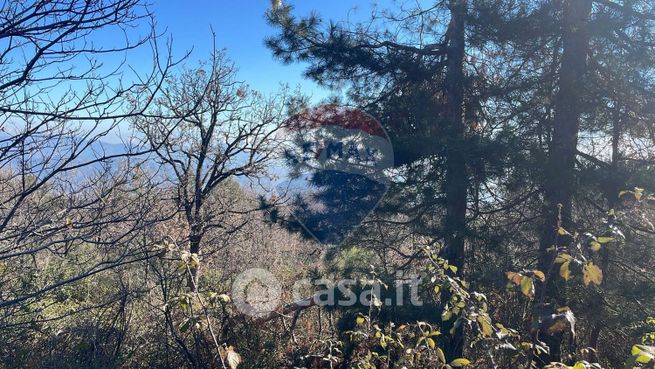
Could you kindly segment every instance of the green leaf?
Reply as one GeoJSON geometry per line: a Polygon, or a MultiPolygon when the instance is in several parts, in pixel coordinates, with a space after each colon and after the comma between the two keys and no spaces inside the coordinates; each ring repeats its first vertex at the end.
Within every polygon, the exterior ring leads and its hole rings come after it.
{"type": "Polygon", "coordinates": [[[180,324],[179,328],[180,332],[184,333],[185,332],[189,329],[191,321],[190,319],[186,319],[180,324]]]}
{"type": "Polygon", "coordinates": [[[456,367],[461,367],[465,366],[470,365],[471,361],[465,358],[459,358],[454,360],[450,363],[451,366],[456,367]]]}
{"type": "Polygon", "coordinates": [[[555,260],[555,263],[560,264],[569,261],[570,261],[574,258],[571,255],[564,253],[560,254],[558,254],[555,260]]]}
{"type": "Polygon", "coordinates": [[[482,316],[477,316],[477,320],[480,326],[480,330],[483,336],[486,337],[490,337],[493,333],[493,328],[490,323],[486,320],[486,318],[482,316]]]}
{"type": "Polygon", "coordinates": [[[533,273],[536,278],[542,282],[546,281],[545,280],[545,275],[542,271],[538,270],[533,271],[533,273]]]}
{"type": "Polygon", "coordinates": [[[189,263],[191,268],[194,269],[198,268],[198,267],[200,264],[200,259],[197,253],[193,253],[191,254],[190,255],[190,261],[189,263]]]}
{"type": "Polygon", "coordinates": [[[441,348],[437,348],[436,350],[437,352],[437,356],[440,362],[445,363],[446,363],[445,355],[442,349],[441,348]]]}
{"type": "Polygon", "coordinates": [[[601,248],[601,243],[597,241],[593,241],[590,243],[590,247],[593,251],[598,252],[601,248]]]}
{"type": "Polygon", "coordinates": [[[560,266],[560,271],[559,273],[562,278],[566,281],[568,281],[571,277],[570,264],[572,263],[569,261],[565,262],[560,266]]]}
{"type": "Polygon", "coordinates": [[[641,345],[633,345],[631,349],[631,353],[632,355],[636,355],[640,354],[643,350],[639,347],[641,345]]]}
{"type": "Polygon", "coordinates": [[[586,369],[584,363],[581,362],[577,362],[573,367],[572,369],[586,369]]]}
{"type": "Polygon", "coordinates": [[[521,290],[521,291],[524,295],[528,297],[532,297],[534,294],[534,283],[532,278],[528,277],[523,277],[520,284],[521,290]]]}
{"type": "Polygon", "coordinates": [[[631,353],[634,357],[637,362],[643,364],[651,362],[655,359],[655,347],[653,347],[642,345],[634,345],[631,350],[631,353]]]}

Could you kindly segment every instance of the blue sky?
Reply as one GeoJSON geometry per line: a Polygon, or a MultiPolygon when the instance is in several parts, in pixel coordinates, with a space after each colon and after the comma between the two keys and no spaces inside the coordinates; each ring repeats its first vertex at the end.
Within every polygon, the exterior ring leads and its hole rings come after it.
{"type": "MultiPolygon", "coordinates": [[[[271,93],[278,89],[280,83],[288,83],[291,88],[301,84],[304,93],[311,94],[316,102],[330,93],[314,83],[303,78],[302,73],[304,66],[299,64],[285,65],[275,59],[264,45],[264,39],[276,31],[266,23],[265,12],[270,6],[270,0],[242,0],[238,1],[218,0],[193,0],[189,1],[165,0],[156,2],[151,8],[156,18],[158,30],[166,30],[173,38],[175,54],[180,55],[186,50],[193,48],[190,63],[207,57],[212,46],[210,25],[216,33],[216,43],[219,48],[226,48],[228,56],[234,61],[239,70],[238,76],[253,88],[266,93],[271,93]]],[[[307,14],[314,9],[323,17],[335,20],[368,18],[374,0],[339,0],[327,1],[305,0],[286,0],[285,4],[293,4],[295,14],[307,14]]]]}
{"type": "MultiPolygon", "coordinates": [[[[179,58],[192,49],[190,57],[183,62],[193,68],[199,61],[208,59],[213,46],[212,28],[216,35],[216,47],[225,50],[238,69],[237,78],[264,94],[276,93],[284,83],[293,89],[299,86],[304,94],[312,97],[312,101],[317,103],[332,93],[302,76],[305,65],[294,63],[287,66],[273,57],[271,51],[263,45],[265,38],[275,34],[276,30],[267,24],[265,14],[271,5],[271,0],[242,0],[238,1],[218,0],[153,0],[149,7],[154,16],[157,30],[163,37],[159,39],[160,49],[164,49],[165,38],[173,38],[173,55],[179,58]]],[[[293,14],[306,15],[313,11],[317,12],[323,19],[335,21],[363,21],[369,19],[374,5],[388,6],[395,0],[336,0],[328,1],[306,0],[282,0],[294,7],[293,14]]],[[[136,81],[132,70],[145,77],[152,69],[152,56],[150,48],[145,44],[137,49],[122,53],[112,53],[97,55],[103,73],[113,72],[118,68],[121,72],[104,80],[110,85],[121,80],[124,86],[136,81]]],[[[98,47],[107,49],[125,47],[125,36],[115,27],[95,31],[86,41],[98,47]]],[[[85,81],[73,81],[54,86],[44,98],[58,100],[68,94],[68,87],[82,91],[85,87],[85,81]]],[[[71,67],[78,71],[84,71],[90,63],[82,56],[66,65],[51,65],[41,72],[47,74],[63,67],[71,67]]],[[[144,21],[127,31],[132,42],[148,34],[150,30],[148,23],[144,21]]],[[[106,141],[119,141],[123,132],[116,131],[106,137],[106,141]]]]}

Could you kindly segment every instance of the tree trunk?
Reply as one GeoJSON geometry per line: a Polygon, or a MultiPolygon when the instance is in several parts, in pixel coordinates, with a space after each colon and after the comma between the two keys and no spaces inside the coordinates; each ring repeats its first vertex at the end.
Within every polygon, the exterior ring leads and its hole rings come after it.
{"type": "MultiPolygon", "coordinates": [[[[446,216],[444,220],[444,228],[445,250],[443,254],[450,264],[458,268],[457,272],[460,276],[464,272],[467,195],[469,184],[464,146],[466,128],[465,123],[464,95],[465,77],[464,71],[465,51],[465,25],[467,10],[467,0],[450,0],[449,4],[451,16],[448,32],[449,41],[447,55],[446,96],[447,96],[446,117],[448,126],[446,146],[446,170],[444,187],[446,206],[446,216]]],[[[463,324],[455,333],[446,349],[446,353],[448,361],[462,356],[464,343],[463,324]]]]}
{"type": "MultiPolygon", "coordinates": [[[[588,25],[591,9],[591,0],[565,0],[561,27],[563,48],[559,79],[559,90],[555,98],[555,110],[554,123],[544,184],[544,199],[545,203],[544,222],[540,241],[539,268],[548,274],[547,282],[538,295],[538,302],[557,304],[561,303],[557,287],[558,276],[553,271],[553,265],[557,252],[552,246],[566,246],[566,239],[558,236],[558,228],[573,229],[572,201],[576,186],[575,161],[582,102],[581,95],[584,90],[583,80],[587,67],[587,58],[589,46],[588,25]]],[[[549,335],[545,332],[539,332],[538,338],[549,346],[551,352],[535,356],[536,362],[541,367],[552,361],[561,361],[561,337],[549,335]]]]}
{"type": "MultiPolygon", "coordinates": [[[[190,265],[189,268],[188,284],[188,288],[193,292],[197,292],[199,275],[199,265],[190,265]]],[[[190,249],[190,253],[198,255],[200,254],[200,244],[202,237],[202,235],[192,231],[189,239],[190,249]]]]}

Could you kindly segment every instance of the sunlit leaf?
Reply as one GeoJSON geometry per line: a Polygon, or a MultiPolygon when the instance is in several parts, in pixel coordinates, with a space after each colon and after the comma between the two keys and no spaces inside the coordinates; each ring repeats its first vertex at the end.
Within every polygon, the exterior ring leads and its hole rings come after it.
{"type": "Polygon", "coordinates": [[[570,261],[573,259],[571,255],[564,253],[560,253],[562,254],[558,254],[555,260],[555,263],[560,264],[565,262],[570,261]]]}
{"type": "Polygon", "coordinates": [[[440,362],[445,363],[446,363],[445,355],[442,349],[440,348],[436,348],[437,356],[440,362]]]}
{"type": "Polygon", "coordinates": [[[591,283],[598,285],[602,283],[603,278],[603,274],[601,269],[592,262],[589,262],[584,265],[583,270],[583,281],[586,287],[591,283]]]}
{"type": "Polygon", "coordinates": [[[524,276],[519,273],[515,272],[506,272],[506,275],[509,280],[516,285],[519,285],[523,277],[524,276]]]}
{"type": "Polygon", "coordinates": [[[532,297],[534,294],[534,282],[532,278],[528,277],[524,277],[521,281],[520,285],[521,289],[521,291],[524,295],[528,297],[532,297]]]}
{"type": "Polygon", "coordinates": [[[489,322],[483,316],[479,316],[478,315],[477,320],[480,326],[480,330],[482,333],[484,337],[490,337],[493,333],[493,328],[489,322]]]}
{"type": "Polygon", "coordinates": [[[601,248],[601,243],[597,241],[592,241],[590,244],[591,251],[592,250],[596,252],[600,250],[601,248]]]}
{"type": "Polygon", "coordinates": [[[238,365],[241,363],[241,359],[240,355],[236,352],[234,350],[232,346],[229,346],[227,352],[226,360],[230,368],[231,369],[237,369],[238,365]]]}
{"type": "Polygon", "coordinates": [[[470,365],[471,361],[465,358],[459,358],[454,360],[450,363],[451,366],[456,367],[461,367],[465,366],[470,365]]]}
{"type": "Polygon", "coordinates": [[[570,263],[572,262],[568,261],[566,262],[565,262],[560,266],[560,270],[559,273],[562,278],[566,281],[567,281],[571,278],[570,263]]]}

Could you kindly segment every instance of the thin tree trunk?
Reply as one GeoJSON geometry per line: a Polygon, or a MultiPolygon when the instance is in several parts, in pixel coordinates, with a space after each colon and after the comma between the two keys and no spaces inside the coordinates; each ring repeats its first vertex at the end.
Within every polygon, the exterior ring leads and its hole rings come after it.
{"type": "MultiPolygon", "coordinates": [[[[465,26],[467,11],[467,0],[450,0],[449,5],[451,13],[451,18],[448,33],[449,41],[447,55],[446,93],[447,98],[446,115],[448,130],[446,153],[446,170],[444,188],[446,204],[446,216],[444,220],[445,248],[444,256],[450,264],[457,267],[459,276],[463,274],[465,259],[465,249],[467,192],[469,184],[464,148],[465,132],[464,88],[465,84],[464,64],[465,58],[465,26]]],[[[463,356],[464,334],[463,325],[455,332],[446,351],[449,360],[463,356]]]]}
{"type": "MultiPolygon", "coordinates": [[[[563,50],[559,78],[559,90],[555,98],[555,111],[553,131],[549,149],[549,155],[544,183],[544,197],[545,203],[544,224],[540,241],[539,269],[548,273],[546,284],[538,293],[538,301],[557,305],[561,303],[557,285],[558,276],[553,272],[553,263],[557,253],[553,246],[565,246],[566,239],[558,236],[558,227],[572,229],[574,223],[572,217],[572,201],[576,186],[575,162],[582,102],[581,95],[584,91],[583,78],[587,69],[587,58],[589,46],[588,25],[591,9],[591,0],[565,0],[563,4],[562,33],[563,50]]],[[[561,335],[550,335],[543,330],[538,333],[539,340],[547,344],[551,352],[535,356],[536,361],[540,368],[553,361],[561,361],[561,335]]]]}
{"type": "MultiPolygon", "coordinates": [[[[189,267],[188,288],[193,292],[197,292],[199,277],[199,265],[192,265],[189,267]]],[[[202,235],[196,233],[192,231],[192,232],[189,238],[190,247],[189,251],[193,254],[200,255],[200,246],[202,235]]]]}

